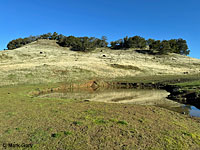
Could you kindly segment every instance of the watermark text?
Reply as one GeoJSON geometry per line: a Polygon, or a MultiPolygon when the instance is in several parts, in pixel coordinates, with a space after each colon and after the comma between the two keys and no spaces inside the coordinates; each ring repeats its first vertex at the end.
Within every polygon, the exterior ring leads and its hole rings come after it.
{"type": "Polygon", "coordinates": [[[1,145],[5,148],[32,148],[33,146],[33,144],[29,144],[21,143],[23,144],[13,143],[4,143],[1,145]]]}

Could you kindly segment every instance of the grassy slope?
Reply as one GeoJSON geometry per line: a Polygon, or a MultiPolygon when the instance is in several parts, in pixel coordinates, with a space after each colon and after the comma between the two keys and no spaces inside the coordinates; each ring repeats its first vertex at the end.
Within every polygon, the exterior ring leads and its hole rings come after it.
{"type": "Polygon", "coordinates": [[[35,149],[108,149],[160,149],[182,149],[180,150],[197,149],[200,147],[200,120],[196,120],[174,112],[155,107],[120,104],[112,104],[89,102],[85,102],[82,100],[52,99],[42,98],[35,98],[27,96],[29,92],[39,87],[43,88],[47,86],[32,85],[2,87],[0,93],[0,109],[1,111],[0,116],[1,120],[0,125],[0,143],[33,143],[35,149]]]}
{"type": "Polygon", "coordinates": [[[27,84],[49,83],[68,82],[66,83],[75,82],[86,81],[89,79],[94,79],[98,78],[103,79],[125,79],[134,78],[142,80],[149,76],[153,77],[157,76],[161,76],[161,80],[165,75],[174,77],[174,75],[187,76],[183,73],[195,74],[199,74],[200,72],[199,68],[200,64],[200,60],[188,57],[175,54],[171,54],[167,56],[156,56],[139,53],[135,51],[131,50],[116,50],[103,49],[103,52],[100,52],[101,49],[88,53],[84,53],[71,51],[67,48],[63,48],[58,46],[55,41],[41,40],[40,41],[32,43],[21,48],[14,50],[8,51],[4,51],[0,52],[0,77],[0,85],[21,84],[29,83],[27,84]]]}
{"type": "MultiPolygon", "coordinates": [[[[184,78],[183,72],[195,73],[199,73],[198,67],[200,64],[199,60],[173,54],[165,57],[158,57],[145,55],[130,51],[114,51],[104,50],[104,52],[97,51],[90,53],[81,53],[69,51],[69,49],[59,47],[51,41],[40,41],[12,51],[5,51],[1,52],[0,75],[0,111],[0,143],[33,143],[35,149],[114,149],[182,149],[198,149],[200,146],[200,124],[199,120],[167,110],[155,107],[120,104],[112,104],[89,102],[85,102],[81,99],[76,101],[72,100],[40,98],[28,96],[28,92],[46,88],[59,87],[59,83],[84,82],[90,79],[118,80],[139,81],[156,81],[174,79],[174,75],[179,75],[184,78]],[[156,77],[153,75],[162,75],[156,77]]],[[[195,74],[189,78],[199,78],[195,74]]]]}

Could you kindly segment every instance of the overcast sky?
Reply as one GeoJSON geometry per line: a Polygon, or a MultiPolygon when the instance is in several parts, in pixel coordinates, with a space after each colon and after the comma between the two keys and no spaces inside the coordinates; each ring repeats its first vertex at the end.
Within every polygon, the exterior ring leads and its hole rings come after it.
{"type": "Polygon", "coordinates": [[[108,41],[117,40],[126,36],[133,36],[138,35],[147,39],[152,38],[160,40],[166,39],[181,38],[187,40],[189,48],[191,51],[190,57],[200,58],[200,51],[199,47],[200,43],[200,0],[122,0],[2,0],[0,4],[1,11],[0,16],[0,49],[4,49],[9,41],[21,37],[26,37],[32,35],[37,35],[54,31],[67,36],[71,35],[78,36],[94,36],[99,38],[104,35],[108,37],[108,41]]]}

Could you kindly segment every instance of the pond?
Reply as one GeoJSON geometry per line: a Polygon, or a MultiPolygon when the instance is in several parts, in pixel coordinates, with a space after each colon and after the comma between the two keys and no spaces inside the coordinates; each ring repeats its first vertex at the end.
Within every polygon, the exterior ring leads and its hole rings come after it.
{"type": "Polygon", "coordinates": [[[107,89],[95,91],[86,89],[88,90],[77,90],[59,91],[51,93],[44,94],[39,96],[39,97],[48,98],[58,98],[65,99],[80,100],[84,100],[100,102],[113,103],[124,103],[128,104],[147,105],[151,105],[167,109],[181,113],[187,114],[191,116],[200,117],[200,110],[197,108],[193,106],[183,104],[170,100],[166,98],[170,93],[164,90],[151,89],[139,89],[141,90],[135,89],[107,89]]]}

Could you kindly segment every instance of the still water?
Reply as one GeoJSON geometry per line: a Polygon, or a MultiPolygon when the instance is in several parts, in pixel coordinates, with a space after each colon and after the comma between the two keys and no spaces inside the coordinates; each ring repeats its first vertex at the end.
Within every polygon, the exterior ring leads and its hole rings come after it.
{"type": "Polygon", "coordinates": [[[88,90],[76,90],[62,91],[58,91],[53,93],[49,93],[41,95],[38,97],[51,98],[71,99],[74,100],[86,100],[99,102],[114,103],[139,104],[137,105],[151,105],[175,111],[181,113],[187,114],[193,116],[200,117],[200,109],[197,108],[193,106],[187,105],[182,104],[168,99],[166,98],[169,94],[169,93],[163,90],[158,90],[152,89],[154,90],[144,89],[140,90],[134,89],[107,89],[95,91],[86,89],[88,90]]]}

